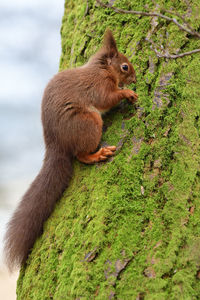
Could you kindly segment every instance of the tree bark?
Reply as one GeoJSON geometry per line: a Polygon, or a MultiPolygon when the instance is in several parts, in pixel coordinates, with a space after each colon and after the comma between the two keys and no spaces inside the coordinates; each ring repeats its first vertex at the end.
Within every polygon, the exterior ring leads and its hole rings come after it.
{"type": "MultiPolygon", "coordinates": [[[[108,26],[113,32],[120,51],[128,56],[135,68],[137,76],[136,90],[139,97],[136,107],[124,100],[104,117],[104,133],[102,139],[102,144],[117,145],[117,155],[107,162],[89,166],[74,162],[74,175],[70,185],[57,205],[49,220],[45,223],[43,235],[37,240],[26,265],[21,270],[18,282],[17,293],[19,300],[74,299],[198,299],[200,292],[200,227],[199,223],[200,207],[199,199],[200,195],[200,118],[200,57],[199,53],[172,60],[164,58],[158,58],[146,40],[146,36],[172,54],[177,54],[180,49],[185,52],[200,47],[200,40],[182,31],[173,23],[158,18],[115,13],[112,9],[100,7],[94,0],[82,1],[67,0],[61,29],[62,41],[62,50],[60,69],[82,65],[100,46],[104,31],[108,26]]],[[[149,0],[133,1],[110,1],[114,6],[129,10],[158,12],[163,4],[166,9],[172,8],[185,17],[193,28],[198,30],[200,23],[198,16],[200,5],[198,1],[158,0],[155,4],[149,0]]]]}

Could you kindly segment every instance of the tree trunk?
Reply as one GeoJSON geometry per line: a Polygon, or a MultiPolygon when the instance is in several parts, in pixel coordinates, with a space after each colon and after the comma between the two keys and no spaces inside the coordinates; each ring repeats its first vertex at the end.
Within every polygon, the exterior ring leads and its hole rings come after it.
{"type": "MultiPolygon", "coordinates": [[[[77,299],[198,299],[200,294],[200,227],[199,223],[200,207],[200,170],[199,166],[200,120],[200,54],[195,54],[176,59],[158,58],[145,38],[152,39],[156,45],[161,45],[172,54],[189,51],[199,47],[200,40],[183,31],[175,23],[159,18],[116,13],[111,9],[98,6],[95,1],[66,0],[65,11],[61,30],[62,38],[62,51],[60,69],[82,65],[99,48],[104,31],[108,26],[113,32],[120,51],[128,56],[135,68],[137,77],[137,92],[139,97],[136,108],[125,100],[104,117],[104,132],[101,143],[118,146],[116,156],[109,161],[91,166],[84,165],[78,162],[74,162],[74,176],[62,199],[58,202],[54,211],[44,227],[44,234],[37,240],[25,267],[21,269],[17,290],[18,300],[77,299]]],[[[158,1],[154,4],[149,0],[134,1],[125,0],[121,1],[110,1],[114,6],[129,10],[159,12],[163,4],[166,9],[173,8],[187,19],[194,28],[198,29],[200,22],[197,18],[200,7],[199,1],[180,0],[158,1]]]]}

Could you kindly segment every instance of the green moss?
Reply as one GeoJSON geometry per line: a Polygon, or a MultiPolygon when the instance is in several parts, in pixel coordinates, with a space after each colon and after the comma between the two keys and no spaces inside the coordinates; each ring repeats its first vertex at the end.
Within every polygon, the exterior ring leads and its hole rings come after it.
{"type": "MultiPolygon", "coordinates": [[[[110,10],[96,6],[95,1],[89,0],[89,13],[85,15],[86,4],[79,1],[66,1],[62,27],[62,54],[59,69],[81,65],[99,48],[103,33],[107,27],[113,30],[120,50],[129,56],[136,69],[137,77],[137,91],[139,97],[137,109],[125,101],[106,115],[104,119],[106,128],[102,138],[103,143],[119,146],[116,156],[108,162],[92,166],[88,166],[74,162],[74,176],[62,199],[58,202],[54,211],[45,225],[43,234],[37,241],[25,267],[21,269],[17,291],[18,299],[98,299],[145,299],[198,299],[200,292],[199,276],[200,262],[200,228],[199,224],[200,206],[199,202],[200,190],[199,150],[200,136],[200,104],[199,100],[200,92],[200,69],[199,54],[169,61],[162,59],[158,60],[145,41],[145,37],[151,29],[150,18],[116,14],[110,10]],[[160,103],[157,108],[156,96],[159,92],[160,103]]],[[[175,25],[159,19],[159,24],[152,37],[156,43],[169,47],[171,54],[181,47],[184,52],[199,47],[199,41],[179,31],[175,25]]],[[[154,10],[152,1],[142,0],[135,2],[125,0],[115,2],[116,6],[127,9],[144,10],[144,6],[154,10]]],[[[188,9],[183,1],[161,1],[157,3],[167,8],[173,7],[176,11],[183,13],[188,9]]],[[[199,1],[193,1],[191,7],[193,14],[190,19],[193,26],[198,29],[195,13],[199,7],[199,1]]]]}

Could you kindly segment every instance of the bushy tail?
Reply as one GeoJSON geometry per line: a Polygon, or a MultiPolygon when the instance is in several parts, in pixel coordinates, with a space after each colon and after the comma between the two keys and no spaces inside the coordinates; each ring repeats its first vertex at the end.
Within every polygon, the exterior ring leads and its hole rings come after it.
{"type": "Polygon", "coordinates": [[[55,203],[62,195],[65,189],[68,185],[72,175],[72,160],[70,156],[65,156],[61,154],[51,152],[47,152],[44,161],[43,166],[40,172],[33,182],[28,190],[23,197],[12,217],[8,224],[8,228],[5,237],[5,260],[11,272],[15,267],[20,266],[25,262],[32,247],[36,239],[42,232],[43,224],[53,210],[55,203]]]}

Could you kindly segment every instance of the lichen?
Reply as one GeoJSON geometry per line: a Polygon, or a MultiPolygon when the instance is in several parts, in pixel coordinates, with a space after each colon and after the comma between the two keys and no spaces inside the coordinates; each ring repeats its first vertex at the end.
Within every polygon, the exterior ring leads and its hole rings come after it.
{"type": "MultiPolygon", "coordinates": [[[[120,51],[128,55],[136,70],[137,78],[136,90],[140,97],[136,107],[124,101],[104,117],[105,129],[101,142],[118,146],[116,156],[107,162],[89,166],[74,161],[74,175],[69,188],[65,192],[51,216],[45,224],[42,236],[37,240],[26,265],[21,270],[17,290],[18,300],[76,299],[198,299],[200,294],[200,227],[199,223],[200,207],[199,199],[200,195],[200,150],[200,101],[200,62],[198,54],[175,60],[158,59],[145,40],[147,33],[151,31],[151,19],[147,17],[139,17],[132,15],[122,15],[96,5],[96,1],[67,0],[61,30],[62,40],[62,53],[60,63],[60,69],[82,65],[99,48],[104,31],[108,27],[113,31],[120,51]],[[155,91],[157,97],[163,105],[155,105],[155,91]],[[86,14],[87,2],[89,8],[86,14]]],[[[154,42],[168,47],[171,53],[179,49],[186,51],[199,47],[200,41],[181,32],[175,25],[159,19],[152,36],[154,42]]],[[[173,7],[179,13],[190,13],[190,23],[197,29],[200,23],[196,16],[196,12],[200,7],[199,1],[193,1],[189,8],[185,1],[160,0],[156,3],[169,9],[173,7]]],[[[114,1],[114,5],[125,9],[144,10],[154,10],[155,6],[152,1],[145,0],[135,1],[114,1]]]]}

